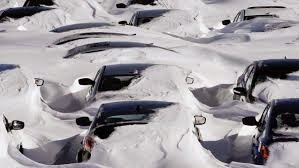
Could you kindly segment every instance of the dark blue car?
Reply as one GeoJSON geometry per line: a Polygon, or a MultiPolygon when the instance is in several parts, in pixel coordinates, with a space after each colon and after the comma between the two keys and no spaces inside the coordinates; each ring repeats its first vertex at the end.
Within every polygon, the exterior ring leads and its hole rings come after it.
{"type": "Polygon", "coordinates": [[[291,99],[280,99],[272,100],[265,108],[259,121],[256,121],[255,117],[246,117],[242,119],[243,125],[256,126],[256,132],[253,137],[252,142],[252,157],[255,164],[261,164],[259,165],[265,164],[270,154],[269,147],[272,144],[278,142],[298,142],[298,135],[295,131],[299,125],[299,98],[293,98],[291,99]]]}

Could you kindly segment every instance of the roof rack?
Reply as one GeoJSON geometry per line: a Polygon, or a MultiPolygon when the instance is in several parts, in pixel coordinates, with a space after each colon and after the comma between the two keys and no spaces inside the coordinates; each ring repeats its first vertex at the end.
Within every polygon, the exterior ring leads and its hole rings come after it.
{"type": "Polygon", "coordinates": [[[252,9],[265,8],[287,8],[283,6],[253,6],[246,9],[252,9]]]}

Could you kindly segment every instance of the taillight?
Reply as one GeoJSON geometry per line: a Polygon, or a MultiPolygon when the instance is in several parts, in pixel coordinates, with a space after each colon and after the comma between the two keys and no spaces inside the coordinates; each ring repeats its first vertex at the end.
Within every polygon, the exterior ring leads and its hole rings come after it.
{"type": "Polygon", "coordinates": [[[84,148],[85,150],[90,151],[91,151],[94,146],[95,142],[93,138],[89,136],[88,135],[85,139],[84,148]]]}
{"type": "Polygon", "coordinates": [[[263,158],[263,159],[267,160],[269,156],[269,150],[267,146],[262,145],[261,148],[261,154],[263,158]]]}

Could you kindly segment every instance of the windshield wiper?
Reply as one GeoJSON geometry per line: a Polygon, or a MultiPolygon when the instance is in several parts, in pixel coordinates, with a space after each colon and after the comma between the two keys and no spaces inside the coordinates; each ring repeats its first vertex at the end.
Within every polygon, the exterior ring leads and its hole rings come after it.
{"type": "Polygon", "coordinates": [[[134,36],[137,34],[129,34],[119,33],[103,32],[89,32],[85,33],[82,33],[74,34],[61,38],[57,40],[52,44],[57,45],[65,44],[65,43],[81,39],[92,38],[106,38],[112,36],[134,36]]]}

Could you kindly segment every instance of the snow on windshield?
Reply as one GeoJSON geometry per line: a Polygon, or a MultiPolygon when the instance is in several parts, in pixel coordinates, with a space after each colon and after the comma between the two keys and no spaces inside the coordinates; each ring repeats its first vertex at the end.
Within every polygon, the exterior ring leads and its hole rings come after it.
{"type": "Polygon", "coordinates": [[[293,73],[288,74],[286,79],[276,79],[268,77],[267,77],[265,81],[257,84],[254,89],[252,93],[253,96],[265,102],[269,102],[273,99],[288,98],[299,98],[299,72],[295,72],[293,73]]]}

